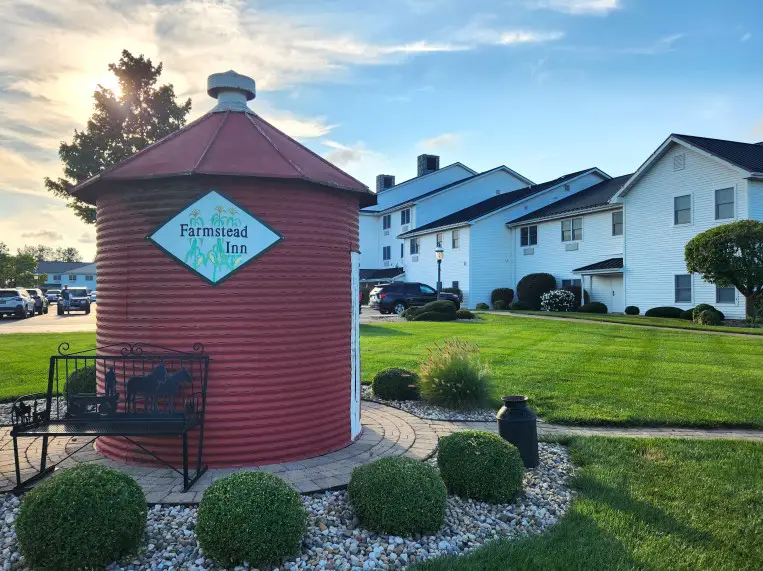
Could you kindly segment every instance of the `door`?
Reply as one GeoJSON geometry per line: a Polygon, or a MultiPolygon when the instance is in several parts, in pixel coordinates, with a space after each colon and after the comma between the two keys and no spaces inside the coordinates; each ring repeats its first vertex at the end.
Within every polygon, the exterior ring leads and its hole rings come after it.
{"type": "Polygon", "coordinates": [[[610,276],[610,286],[612,298],[611,299],[610,312],[620,313],[624,312],[624,295],[623,276],[621,275],[610,276]]]}

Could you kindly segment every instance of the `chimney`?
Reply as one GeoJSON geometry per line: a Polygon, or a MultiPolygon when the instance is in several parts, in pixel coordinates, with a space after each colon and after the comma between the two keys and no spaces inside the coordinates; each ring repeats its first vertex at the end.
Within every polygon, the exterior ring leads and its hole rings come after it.
{"type": "Polygon", "coordinates": [[[395,185],[395,176],[381,174],[376,177],[376,192],[379,193],[395,185]]]}
{"type": "Polygon", "coordinates": [[[223,112],[227,111],[250,112],[247,102],[255,98],[256,94],[256,85],[254,80],[247,76],[239,74],[232,70],[226,72],[213,74],[208,77],[208,95],[217,100],[217,105],[213,108],[212,112],[223,112]]]}
{"type": "Polygon", "coordinates": [[[439,163],[440,157],[436,155],[421,154],[417,159],[417,176],[422,176],[438,170],[439,170],[439,163]]]}

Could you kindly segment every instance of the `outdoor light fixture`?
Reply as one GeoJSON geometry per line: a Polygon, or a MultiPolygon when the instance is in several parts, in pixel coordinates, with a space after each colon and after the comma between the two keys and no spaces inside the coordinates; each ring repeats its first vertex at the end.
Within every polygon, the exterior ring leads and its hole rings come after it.
{"type": "Polygon", "coordinates": [[[444,253],[442,246],[438,245],[435,249],[435,256],[437,263],[437,272],[438,270],[437,279],[437,299],[440,300],[440,293],[442,288],[441,275],[441,263],[443,259],[444,253]]]}

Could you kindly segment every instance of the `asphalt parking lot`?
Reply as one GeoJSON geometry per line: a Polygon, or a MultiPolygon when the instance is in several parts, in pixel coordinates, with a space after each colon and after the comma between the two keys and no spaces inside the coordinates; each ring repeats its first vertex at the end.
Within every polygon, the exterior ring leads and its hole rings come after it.
{"type": "Polygon", "coordinates": [[[0,334],[35,333],[58,333],[88,331],[96,331],[97,303],[92,304],[90,314],[86,315],[82,312],[73,312],[69,315],[57,316],[57,305],[54,303],[49,306],[49,313],[23,319],[5,316],[0,319],[0,334]]]}

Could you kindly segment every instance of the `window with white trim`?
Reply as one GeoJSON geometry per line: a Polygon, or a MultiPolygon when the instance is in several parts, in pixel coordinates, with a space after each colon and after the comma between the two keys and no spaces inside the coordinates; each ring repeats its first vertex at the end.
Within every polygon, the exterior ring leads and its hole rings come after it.
{"type": "Polygon", "coordinates": [[[92,281],[94,280],[94,276],[92,275],[86,275],[85,280],[88,281],[92,281]]]}
{"type": "Polygon", "coordinates": [[[60,281],[61,279],[61,275],[53,275],[53,280],[56,281],[60,281]]]}
{"type": "Polygon", "coordinates": [[[674,199],[674,225],[690,224],[692,220],[691,203],[692,202],[691,195],[675,196],[674,199]]]}
{"type": "Polygon", "coordinates": [[[459,248],[460,238],[460,230],[456,229],[452,231],[452,249],[457,249],[459,248]]]}
{"type": "Polygon", "coordinates": [[[417,236],[417,238],[411,238],[410,241],[410,253],[411,255],[415,255],[419,253],[420,245],[420,240],[417,236]]]}
{"type": "Polygon", "coordinates": [[[568,287],[570,286],[579,288],[582,287],[582,283],[580,279],[563,279],[562,282],[562,287],[568,287]]]}
{"type": "Polygon", "coordinates": [[[410,223],[410,209],[405,209],[401,211],[401,225],[405,225],[410,223]]]}
{"type": "Polygon", "coordinates": [[[716,304],[736,304],[736,288],[732,286],[730,287],[722,287],[716,286],[716,304]]]}
{"type": "Polygon", "coordinates": [[[728,188],[715,190],[715,219],[717,220],[734,218],[734,199],[735,189],[733,188],[728,188]]]}
{"type": "Polygon", "coordinates": [[[533,246],[537,245],[537,234],[538,228],[536,224],[532,226],[522,227],[520,230],[520,245],[523,247],[529,246],[533,246]]]}
{"type": "Polygon", "coordinates": [[[563,220],[561,224],[562,236],[562,242],[582,240],[583,236],[582,218],[573,218],[575,219],[563,220]]]}
{"type": "Polygon", "coordinates": [[[459,282],[458,280],[454,280],[453,282],[452,280],[452,288],[459,288],[459,282]]]}
{"type": "Polygon", "coordinates": [[[69,274],[68,277],[69,282],[76,281],[77,278],[75,274],[69,274]]]}
{"type": "Polygon", "coordinates": [[[442,247],[443,241],[443,233],[439,232],[441,233],[436,233],[436,246],[438,247],[442,247]]]}
{"type": "Polygon", "coordinates": [[[388,214],[382,217],[383,226],[383,230],[386,230],[391,228],[391,216],[392,215],[388,214]]]}
{"type": "Polygon", "coordinates": [[[674,297],[675,303],[692,303],[692,278],[691,274],[674,275],[674,286],[675,292],[674,297]]]}
{"type": "Polygon", "coordinates": [[[623,211],[612,212],[612,236],[618,236],[623,235],[623,211]]]}
{"type": "Polygon", "coordinates": [[[383,249],[383,261],[387,261],[391,259],[391,246],[384,246],[383,249]]]}

